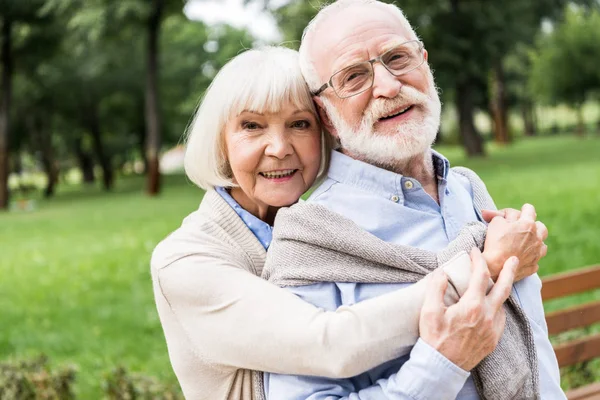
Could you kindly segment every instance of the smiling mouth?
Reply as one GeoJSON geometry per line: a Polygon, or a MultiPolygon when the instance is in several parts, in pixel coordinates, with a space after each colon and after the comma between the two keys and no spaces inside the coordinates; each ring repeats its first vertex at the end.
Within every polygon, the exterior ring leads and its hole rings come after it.
{"type": "Polygon", "coordinates": [[[261,172],[258,174],[268,179],[276,179],[283,178],[291,176],[296,172],[299,170],[297,169],[290,169],[286,170],[275,171],[265,172],[261,172]]]}
{"type": "Polygon", "coordinates": [[[387,120],[398,116],[404,114],[409,111],[413,108],[413,105],[411,105],[407,107],[394,114],[389,115],[381,118],[378,120],[383,121],[387,120]]]}

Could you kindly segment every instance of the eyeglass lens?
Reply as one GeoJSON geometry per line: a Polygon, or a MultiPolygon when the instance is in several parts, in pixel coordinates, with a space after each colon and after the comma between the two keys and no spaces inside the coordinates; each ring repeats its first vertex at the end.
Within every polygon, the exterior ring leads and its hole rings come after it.
{"type": "MultiPolygon", "coordinates": [[[[349,97],[368,89],[373,84],[373,61],[365,61],[343,69],[332,76],[331,81],[332,87],[341,98],[349,97]]],[[[398,46],[389,50],[380,57],[381,62],[389,72],[396,76],[402,75],[417,67],[422,63],[423,55],[420,42],[416,41],[411,41],[398,46]]]]}

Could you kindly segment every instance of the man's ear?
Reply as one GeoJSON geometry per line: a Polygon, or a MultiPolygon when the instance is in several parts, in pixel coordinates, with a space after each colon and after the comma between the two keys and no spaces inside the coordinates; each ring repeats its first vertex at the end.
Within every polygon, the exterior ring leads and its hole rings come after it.
{"type": "Polygon", "coordinates": [[[318,113],[324,128],[328,132],[333,136],[337,138],[338,134],[329,117],[325,108],[324,104],[322,100],[319,96],[313,96],[313,100],[316,106],[318,113]]]}
{"type": "Polygon", "coordinates": [[[426,63],[428,60],[428,54],[427,50],[424,50],[424,59],[426,63]]]}

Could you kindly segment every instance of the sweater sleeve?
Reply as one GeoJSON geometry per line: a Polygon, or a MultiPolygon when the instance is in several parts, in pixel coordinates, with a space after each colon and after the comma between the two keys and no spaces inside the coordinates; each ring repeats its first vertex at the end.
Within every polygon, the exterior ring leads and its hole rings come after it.
{"type": "MultiPolygon", "coordinates": [[[[154,271],[158,295],[163,296],[192,345],[191,351],[203,359],[218,366],[250,369],[275,373],[343,378],[356,375],[407,352],[418,339],[418,319],[426,288],[426,278],[415,285],[349,306],[343,306],[332,312],[328,312],[309,304],[288,291],[278,287],[248,272],[234,262],[222,257],[203,253],[186,256],[154,271]]],[[[470,270],[470,259],[455,258],[453,268],[467,275],[470,270]]]]}

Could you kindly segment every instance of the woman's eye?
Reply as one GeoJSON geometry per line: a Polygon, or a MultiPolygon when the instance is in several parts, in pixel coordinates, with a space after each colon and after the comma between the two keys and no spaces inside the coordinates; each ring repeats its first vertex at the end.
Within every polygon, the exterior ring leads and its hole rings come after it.
{"type": "Polygon", "coordinates": [[[292,127],[296,129],[306,129],[310,127],[310,122],[306,120],[300,120],[292,123],[292,127]]]}
{"type": "Polygon", "coordinates": [[[255,130],[260,129],[260,127],[257,123],[248,121],[243,121],[242,124],[242,128],[248,130],[255,130]]]}

